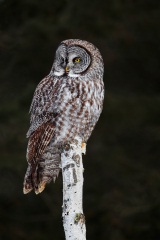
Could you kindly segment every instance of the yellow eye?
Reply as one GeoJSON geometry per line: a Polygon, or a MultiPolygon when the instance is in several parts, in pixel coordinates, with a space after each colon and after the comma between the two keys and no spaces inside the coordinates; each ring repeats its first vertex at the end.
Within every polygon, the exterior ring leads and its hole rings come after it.
{"type": "Polygon", "coordinates": [[[77,63],[81,61],[81,58],[77,58],[79,57],[73,59],[73,61],[77,63]]]}

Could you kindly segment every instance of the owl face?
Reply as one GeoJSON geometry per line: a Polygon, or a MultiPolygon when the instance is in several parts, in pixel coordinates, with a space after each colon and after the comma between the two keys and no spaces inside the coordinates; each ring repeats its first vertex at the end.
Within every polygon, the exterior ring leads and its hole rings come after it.
{"type": "Polygon", "coordinates": [[[87,50],[80,46],[76,45],[67,46],[66,44],[62,43],[58,48],[56,52],[55,59],[53,65],[53,74],[56,76],[68,75],[70,77],[77,77],[82,74],[87,70],[91,63],[91,57],[87,50]]]}

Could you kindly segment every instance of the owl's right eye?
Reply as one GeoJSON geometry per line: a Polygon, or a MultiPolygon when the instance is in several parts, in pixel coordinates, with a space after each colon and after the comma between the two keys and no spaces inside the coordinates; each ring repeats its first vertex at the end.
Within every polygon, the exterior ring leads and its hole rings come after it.
{"type": "Polygon", "coordinates": [[[73,59],[73,62],[77,63],[81,62],[81,58],[79,57],[77,57],[73,59]]]}

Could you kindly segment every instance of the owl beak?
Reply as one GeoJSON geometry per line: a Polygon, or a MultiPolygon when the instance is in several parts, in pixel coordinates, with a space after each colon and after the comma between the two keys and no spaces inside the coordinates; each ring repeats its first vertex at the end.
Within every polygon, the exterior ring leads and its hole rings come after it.
{"type": "Polygon", "coordinates": [[[69,72],[69,68],[70,67],[66,66],[65,71],[67,74],[69,72]]]}

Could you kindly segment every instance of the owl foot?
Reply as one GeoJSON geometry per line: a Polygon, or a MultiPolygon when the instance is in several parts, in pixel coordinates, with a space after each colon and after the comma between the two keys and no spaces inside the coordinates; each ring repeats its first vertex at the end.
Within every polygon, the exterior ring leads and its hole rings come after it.
{"type": "Polygon", "coordinates": [[[84,154],[86,153],[86,143],[82,142],[81,147],[83,155],[84,154]]]}

